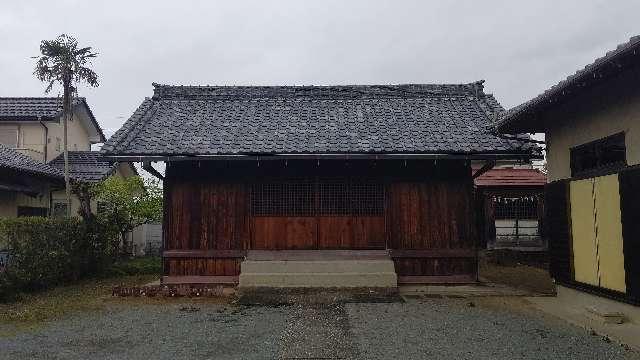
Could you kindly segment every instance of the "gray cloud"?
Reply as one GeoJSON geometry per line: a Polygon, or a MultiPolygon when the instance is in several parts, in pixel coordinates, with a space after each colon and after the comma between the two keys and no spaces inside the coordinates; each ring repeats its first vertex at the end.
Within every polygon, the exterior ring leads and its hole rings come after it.
{"type": "Polygon", "coordinates": [[[110,133],[122,124],[144,97],[152,94],[151,83],[188,84],[248,85],[390,83],[469,82],[485,78],[487,88],[508,108],[527,100],[639,32],[635,14],[640,13],[640,2],[634,1],[416,1],[167,1],[140,2],[128,0],[103,2],[87,1],[23,1],[4,4],[0,19],[0,39],[4,49],[0,54],[0,96],[41,96],[44,86],[32,77],[33,56],[38,54],[39,41],[65,33],[75,35],[82,45],[93,46],[100,54],[94,65],[101,78],[101,86],[96,89],[81,88],[81,95],[86,96],[103,127],[110,133]]]}

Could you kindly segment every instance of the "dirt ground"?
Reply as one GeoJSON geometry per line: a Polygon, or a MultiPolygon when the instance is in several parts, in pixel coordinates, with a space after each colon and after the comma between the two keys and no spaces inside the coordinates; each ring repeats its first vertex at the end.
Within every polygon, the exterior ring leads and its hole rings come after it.
{"type": "Polygon", "coordinates": [[[500,265],[493,263],[485,262],[480,264],[479,274],[482,281],[506,285],[531,292],[535,294],[551,295],[555,294],[555,286],[549,274],[547,269],[524,264],[500,265]]]}

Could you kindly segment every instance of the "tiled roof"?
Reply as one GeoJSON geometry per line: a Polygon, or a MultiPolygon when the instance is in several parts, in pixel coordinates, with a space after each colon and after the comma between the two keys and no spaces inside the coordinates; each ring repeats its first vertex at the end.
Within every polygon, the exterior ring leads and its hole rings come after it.
{"type": "MultiPolygon", "coordinates": [[[[0,121],[23,121],[46,120],[53,120],[62,114],[62,98],[58,97],[0,97],[0,121]]],[[[100,136],[104,142],[105,137],[86,100],[84,97],[74,98],[74,105],[85,105],[90,118],[100,136]]]]}
{"type": "Polygon", "coordinates": [[[63,178],[63,172],[56,168],[36,160],[27,155],[21,153],[4,145],[0,144],[0,168],[15,170],[21,172],[25,172],[31,174],[44,176],[57,179],[63,178]]]}
{"type": "Polygon", "coordinates": [[[535,169],[503,168],[489,170],[474,180],[476,186],[497,187],[522,186],[536,186],[543,187],[546,183],[546,175],[539,170],[535,169]]]}
{"type": "MultiPolygon", "coordinates": [[[[72,179],[80,181],[94,182],[99,181],[112,174],[115,170],[117,166],[117,163],[105,159],[101,153],[96,151],[68,151],[69,165],[69,175],[72,179]]],[[[64,172],[64,157],[62,153],[54,159],[49,164],[64,172]]]]}
{"type": "MultiPolygon", "coordinates": [[[[537,111],[541,108],[556,103],[558,98],[567,97],[572,95],[610,76],[617,74],[625,68],[624,64],[640,64],[640,36],[631,37],[628,42],[618,45],[616,49],[606,53],[606,55],[597,59],[592,63],[584,67],[536,97],[522,104],[511,109],[502,116],[497,125],[498,129],[502,131],[509,131],[513,124],[517,122],[529,113],[537,111]]],[[[523,130],[516,127],[514,131],[519,131],[523,130]]]]}
{"type": "Polygon", "coordinates": [[[171,86],[154,84],[154,96],[145,100],[117,133],[101,149],[106,155],[117,156],[244,155],[291,154],[476,154],[481,153],[504,154],[530,154],[531,145],[518,141],[501,138],[491,132],[492,121],[503,109],[492,95],[483,93],[482,82],[457,85],[424,85],[288,86],[171,86]]]}

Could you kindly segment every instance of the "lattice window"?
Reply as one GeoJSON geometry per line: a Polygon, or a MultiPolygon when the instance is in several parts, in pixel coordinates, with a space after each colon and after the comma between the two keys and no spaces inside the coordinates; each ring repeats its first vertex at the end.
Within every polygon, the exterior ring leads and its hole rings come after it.
{"type": "Polygon", "coordinates": [[[538,200],[536,196],[529,196],[527,197],[494,197],[495,211],[495,219],[538,219],[538,200]]]}
{"type": "Polygon", "coordinates": [[[314,216],[314,211],[313,207],[314,199],[314,183],[309,180],[301,179],[297,179],[274,182],[255,183],[252,187],[251,200],[251,205],[252,215],[257,216],[314,216]]]}
{"type": "Polygon", "coordinates": [[[253,216],[382,216],[384,211],[384,185],[370,180],[354,178],[338,178],[322,179],[308,180],[290,180],[275,182],[256,183],[252,187],[251,208],[253,216]]]}

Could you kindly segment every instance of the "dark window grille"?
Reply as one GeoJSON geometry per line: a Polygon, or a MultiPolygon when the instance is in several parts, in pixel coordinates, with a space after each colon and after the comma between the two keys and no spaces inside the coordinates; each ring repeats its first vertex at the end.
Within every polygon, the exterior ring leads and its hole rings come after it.
{"type": "Polygon", "coordinates": [[[534,196],[528,197],[494,197],[495,211],[495,219],[538,219],[538,198],[534,196]]]}
{"type": "Polygon", "coordinates": [[[251,204],[251,211],[253,216],[382,216],[384,209],[384,185],[367,179],[351,178],[334,178],[330,179],[303,179],[256,183],[252,185],[251,204]]]}
{"type": "Polygon", "coordinates": [[[366,179],[352,178],[347,179],[327,179],[319,181],[319,204],[318,215],[323,216],[382,216],[384,209],[384,188],[383,184],[366,179]]]}
{"type": "Polygon", "coordinates": [[[572,148],[570,150],[570,163],[572,176],[576,176],[587,175],[603,171],[614,170],[626,166],[626,152],[625,137],[624,133],[619,133],[605,138],[572,148]]]}
{"type": "Polygon", "coordinates": [[[289,180],[274,182],[255,183],[252,187],[251,200],[251,208],[253,216],[314,216],[313,205],[314,201],[313,182],[305,179],[289,180]]]}

